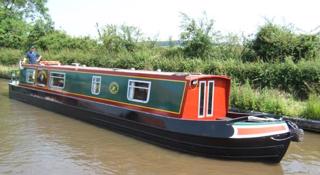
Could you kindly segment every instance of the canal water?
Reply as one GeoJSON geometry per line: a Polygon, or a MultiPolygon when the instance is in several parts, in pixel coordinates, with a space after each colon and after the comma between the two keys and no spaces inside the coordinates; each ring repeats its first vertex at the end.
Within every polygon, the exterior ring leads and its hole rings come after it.
{"type": "Polygon", "coordinates": [[[163,174],[168,175],[211,174],[224,175],[222,174],[235,175],[280,175],[284,174],[289,175],[298,175],[303,174],[316,175],[320,175],[320,134],[305,132],[305,142],[291,144],[287,153],[281,163],[277,164],[271,164],[256,162],[228,161],[204,158],[181,153],[162,148],[101,128],[23,103],[8,98],[8,93],[7,80],[0,79],[0,174],[20,174],[27,175],[32,174],[39,175],[74,174],[78,175],[85,174],[119,174],[142,175],[152,175],[163,174]]]}

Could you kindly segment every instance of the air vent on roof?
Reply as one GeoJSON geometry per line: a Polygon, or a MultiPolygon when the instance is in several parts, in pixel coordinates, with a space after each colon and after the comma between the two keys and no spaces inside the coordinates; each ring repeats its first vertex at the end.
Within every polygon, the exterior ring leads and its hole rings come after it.
{"type": "Polygon", "coordinates": [[[80,63],[73,63],[70,65],[78,67],[79,65],[80,67],[80,63]]]}
{"type": "Polygon", "coordinates": [[[173,75],[178,76],[186,76],[190,75],[190,73],[178,72],[180,73],[176,73],[173,75]]]}

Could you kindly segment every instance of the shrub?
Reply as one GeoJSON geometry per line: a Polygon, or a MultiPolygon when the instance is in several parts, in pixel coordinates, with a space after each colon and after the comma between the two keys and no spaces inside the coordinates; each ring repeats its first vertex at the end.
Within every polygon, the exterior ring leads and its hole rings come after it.
{"type": "Polygon", "coordinates": [[[168,47],[170,48],[165,48],[161,50],[161,56],[165,58],[172,59],[174,59],[178,57],[183,58],[184,56],[184,54],[182,48],[178,47],[168,47]]]}
{"type": "Polygon", "coordinates": [[[280,26],[268,22],[268,23],[261,27],[253,40],[246,43],[247,49],[242,58],[247,61],[251,61],[261,59],[268,62],[284,61],[286,57],[290,56],[296,62],[303,58],[307,59],[311,59],[315,57],[319,53],[320,43],[320,39],[319,35],[315,34],[302,34],[300,35],[296,34],[290,29],[288,27],[280,26]]]}
{"type": "Polygon", "coordinates": [[[230,76],[233,80],[237,80],[240,84],[244,84],[247,80],[255,88],[259,88],[261,89],[266,87],[274,89],[278,89],[292,94],[296,97],[303,99],[307,99],[310,92],[314,92],[320,94],[320,61],[301,61],[298,63],[294,63],[288,58],[285,62],[281,63],[266,63],[262,62],[244,63],[240,61],[235,60],[231,60],[219,61],[213,60],[206,63],[202,70],[204,73],[211,74],[224,74],[230,76]]]}
{"type": "Polygon", "coordinates": [[[163,71],[176,72],[201,72],[201,68],[203,63],[201,59],[195,59],[197,58],[191,59],[186,59],[179,57],[178,57],[174,59],[162,58],[156,58],[152,60],[153,70],[160,69],[163,71]]]}
{"type": "Polygon", "coordinates": [[[68,35],[64,32],[60,31],[57,30],[49,33],[44,36],[40,37],[39,40],[35,41],[36,45],[43,50],[48,51],[46,50],[53,51],[58,51],[66,49],[71,49],[88,50],[92,50],[97,48],[98,46],[97,41],[92,39],[89,37],[72,37],[68,35]]]}
{"type": "Polygon", "coordinates": [[[73,50],[68,49],[64,49],[58,52],[52,51],[46,51],[41,53],[42,57],[43,55],[43,60],[55,60],[59,61],[63,64],[69,64],[77,62],[78,63],[84,64],[90,66],[100,66],[98,63],[100,59],[98,54],[92,51],[90,52],[86,51],[88,50],[72,49],[73,50]]]}
{"type": "Polygon", "coordinates": [[[15,49],[5,48],[0,48],[0,64],[7,65],[11,65],[16,64],[20,61],[19,60],[23,58],[24,54],[24,53],[19,50],[15,49]]]}

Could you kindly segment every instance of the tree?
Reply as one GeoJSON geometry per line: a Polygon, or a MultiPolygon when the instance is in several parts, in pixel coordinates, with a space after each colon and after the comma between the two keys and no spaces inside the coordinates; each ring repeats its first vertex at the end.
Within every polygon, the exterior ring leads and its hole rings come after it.
{"type": "Polygon", "coordinates": [[[37,19],[30,27],[30,29],[28,33],[26,44],[25,46],[29,48],[32,45],[37,45],[37,42],[38,44],[40,38],[46,36],[46,35],[51,33],[54,32],[53,22],[50,21],[52,20],[46,21],[45,21],[42,19],[37,19]]]}
{"type": "Polygon", "coordinates": [[[46,19],[50,18],[48,14],[47,15],[48,9],[46,6],[47,0],[0,0],[0,9],[4,9],[8,18],[13,15],[11,14],[17,14],[21,15],[21,17],[25,18],[29,18],[33,20],[38,18],[42,18],[46,19]]]}
{"type": "Polygon", "coordinates": [[[284,61],[286,57],[291,57],[295,62],[303,58],[313,58],[320,49],[320,40],[319,35],[298,34],[294,33],[293,30],[285,26],[279,26],[272,23],[268,22],[260,28],[254,39],[246,45],[253,50],[257,57],[265,61],[284,61]]]}
{"type": "Polygon", "coordinates": [[[8,13],[5,9],[0,9],[0,47],[15,48],[22,48],[25,43],[27,37],[28,27],[29,27],[25,21],[17,14],[12,14],[9,18],[8,15],[7,17],[8,13]]]}
{"type": "Polygon", "coordinates": [[[137,43],[141,40],[142,36],[142,35],[139,29],[135,27],[131,26],[123,25],[119,26],[113,25],[108,25],[100,29],[97,25],[100,39],[105,49],[109,52],[118,53],[121,51],[127,51],[132,52],[136,49],[137,45],[137,43]]]}
{"type": "Polygon", "coordinates": [[[49,26],[52,28],[53,23],[50,17],[47,13],[48,10],[46,6],[47,0],[0,0],[0,47],[7,47],[21,49],[25,49],[29,45],[34,44],[36,39],[43,35],[43,31],[44,26],[49,26]],[[29,20],[35,22],[33,25],[27,22],[29,20]],[[34,39],[30,40],[32,37],[36,37],[34,39]]]}
{"type": "Polygon", "coordinates": [[[182,43],[184,55],[188,57],[195,57],[206,58],[210,56],[210,53],[212,49],[212,45],[214,41],[214,36],[218,35],[217,34],[213,27],[214,23],[213,19],[208,19],[205,13],[204,12],[204,16],[200,19],[196,20],[183,13],[181,13],[183,20],[182,18],[181,26],[182,30],[183,30],[180,36],[182,43]]]}

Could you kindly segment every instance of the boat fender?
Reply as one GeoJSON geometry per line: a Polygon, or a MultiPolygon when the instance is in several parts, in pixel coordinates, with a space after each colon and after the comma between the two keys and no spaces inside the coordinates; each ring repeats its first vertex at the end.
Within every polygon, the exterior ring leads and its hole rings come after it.
{"type": "Polygon", "coordinates": [[[301,129],[294,123],[290,121],[286,121],[289,126],[291,135],[293,136],[291,140],[295,142],[302,142],[304,138],[304,131],[301,129]]]}
{"type": "Polygon", "coordinates": [[[297,142],[302,142],[304,138],[303,135],[304,137],[304,131],[301,129],[295,129],[290,132],[293,134],[292,141],[297,142]]]}

